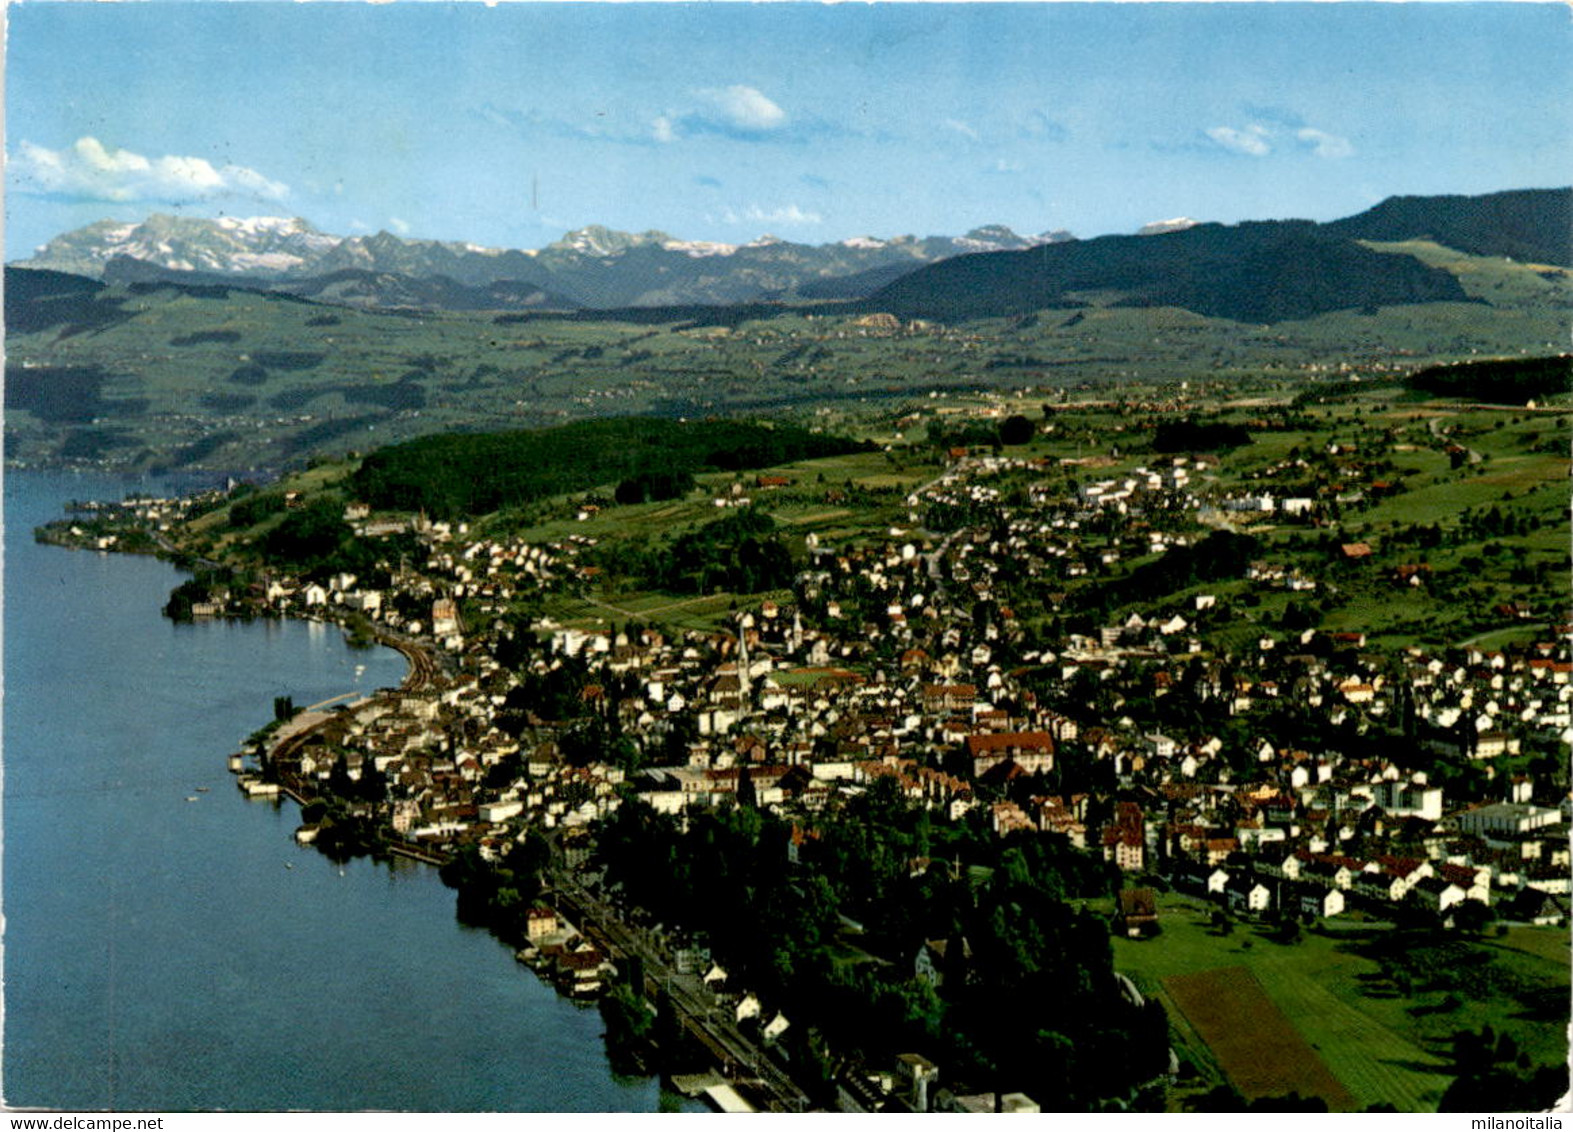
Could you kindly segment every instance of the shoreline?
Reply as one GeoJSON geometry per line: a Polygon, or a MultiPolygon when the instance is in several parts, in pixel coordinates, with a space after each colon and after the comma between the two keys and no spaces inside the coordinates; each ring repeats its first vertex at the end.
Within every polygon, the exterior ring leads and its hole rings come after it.
{"type": "MultiPolygon", "coordinates": [[[[703,987],[693,986],[667,1000],[690,1053],[701,1051],[698,1064],[675,1067],[664,1062],[662,1046],[651,1038],[635,1055],[645,1074],[664,1082],[680,1077],[712,1079],[745,1111],[757,1111],[745,1097],[752,1097],[766,1111],[804,1111],[808,1099],[791,1077],[760,1048],[735,1028],[719,1024],[703,987]]],[[[641,986],[629,988],[646,1000],[680,979],[660,943],[583,886],[555,854],[543,872],[539,903],[572,917],[578,928],[576,936],[598,947],[617,972],[618,985],[625,985],[628,970],[643,972],[641,986]]],[[[348,707],[364,706],[384,697],[422,690],[438,667],[430,652],[415,640],[377,633],[378,642],[406,657],[411,669],[396,693],[383,688],[348,707]]],[[[330,711],[282,736],[271,735],[259,742],[256,754],[265,769],[296,750],[340,718],[340,711],[330,711]]],[[[364,853],[350,852],[350,856],[397,857],[441,868],[454,858],[398,838],[390,826],[378,820],[375,827],[379,840],[364,853]]],[[[309,803],[337,797],[328,791],[308,796],[299,780],[274,772],[277,790],[303,810],[309,803]]],[[[583,1002],[584,997],[570,993],[541,966],[529,965],[532,976],[567,1000],[583,1002]]],[[[489,926],[484,930],[497,942],[514,950],[508,939],[489,926]]],[[[700,1091],[710,1106],[729,1111],[707,1090],[700,1091]]],[[[597,1001],[613,988],[604,982],[593,997],[597,1001]]],[[[247,772],[241,772],[240,787],[246,791],[247,772]]],[[[317,849],[331,860],[335,857],[318,844],[317,849]]],[[[303,710],[283,726],[309,713],[303,710]]],[[[603,1034],[602,1048],[611,1056],[603,1034]]]]}
{"type": "MultiPolygon", "coordinates": [[[[431,643],[388,632],[379,627],[366,645],[373,643],[396,652],[404,658],[406,666],[398,681],[391,679],[393,673],[384,669],[382,658],[365,657],[373,666],[376,685],[349,694],[351,704],[373,698],[396,702],[408,691],[420,692],[442,671],[443,656],[431,643]]],[[[47,515],[37,518],[23,517],[17,534],[42,553],[53,555],[55,548],[97,551],[96,558],[114,554],[129,554],[136,558],[156,560],[171,568],[169,580],[160,582],[159,594],[148,603],[156,620],[163,622],[166,634],[173,620],[159,612],[170,587],[190,576],[190,569],[181,569],[173,560],[172,549],[149,543],[137,549],[121,545],[101,549],[63,539],[34,539],[34,529],[47,515]]],[[[315,648],[319,653],[348,656],[350,665],[358,662],[352,655],[357,646],[348,639],[354,634],[353,611],[330,606],[313,610],[255,612],[250,615],[235,611],[191,619],[196,621],[219,620],[248,624],[262,620],[293,621],[308,624],[333,624],[339,626],[347,647],[345,654],[338,654],[339,643],[331,637],[317,636],[315,648]]],[[[396,868],[405,860],[439,868],[445,858],[423,846],[394,841],[381,845],[372,859],[396,868]]],[[[276,803],[286,796],[300,808],[316,797],[328,797],[317,788],[325,789],[328,784],[314,780],[298,781],[287,778],[279,784],[273,799],[276,803]]],[[[246,708],[236,712],[242,732],[266,722],[270,715],[266,693],[246,692],[247,680],[240,684],[241,700],[252,702],[253,724],[245,724],[246,708]]],[[[243,745],[210,747],[208,759],[238,750],[274,750],[280,741],[277,734],[248,739],[243,745]]],[[[558,994],[550,979],[538,976],[531,972],[518,972],[517,977],[527,977],[533,986],[550,992],[546,997],[565,1004],[572,1001],[569,996],[558,994]]],[[[585,1052],[599,1064],[606,1065],[607,1055],[604,1038],[591,1034],[585,1052]]],[[[441,913],[436,917],[440,923],[452,921],[455,894],[450,888],[443,896],[441,913]]],[[[286,836],[278,844],[294,849],[296,844],[290,834],[295,827],[286,821],[282,828],[286,836]]],[[[322,723],[343,714],[332,710],[336,696],[317,701],[328,705],[322,723]]],[[[407,906],[404,913],[431,922],[432,914],[407,906]]],[[[306,741],[316,728],[304,728],[294,734],[295,741],[306,741]]],[[[495,932],[487,931],[489,945],[506,944],[495,932]]],[[[653,1085],[661,1079],[659,1074],[652,1072],[638,1075],[650,1079],[647,1084],[653,1085]]],[[[57,497],[62,501],[75,490],[69,486],[57,497]]],[[[653,1091],[649,1096],[650,1111],[655,1111],[656,1099],[653,1091]]],[[[337,690],[330,687],[318,692],[314,699],[337,690]]],[[[256,759],[247,757],[246,763],[254,768],[256,759]]],[[[435,693],[427,689],[426,696],[434,697],[435,693]]],[[[222,776],[223,764],[218,763],[218,769],[222,776]]],[[[487,1107],[508,1107],[493,1103],[487,1107]]],[[[466,934],[473,934],[473,929],[465,928],[466,934]]],[[[300,824],[298,810],[295,825],[300,824]]],[[[325,851],[322,856],[334,859],[325,851]]]]}

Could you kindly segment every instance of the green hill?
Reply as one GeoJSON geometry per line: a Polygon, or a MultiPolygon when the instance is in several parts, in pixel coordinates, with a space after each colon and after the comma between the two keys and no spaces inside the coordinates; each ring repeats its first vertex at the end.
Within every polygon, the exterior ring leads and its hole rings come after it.
{"type": "Polygon", "coordinates": [[[1307,220],[1224,225],[1208,224],[1157,236],[1115,236],[1013,252],[983,254],[945,261],[910,274],[885,287],[867,301],[867,309],[889,311],[906,318],[930,318],[950,321],[1025,314],[1046,309],[1079,307],[1091,304],[1137,307],[1179,307],[1207,316],[1240,322],[1267,323],[1303,319],[1334,311],[1416,303],[1466,301],[1464,290],[1451,275],[1406,256],[1378,253],[1347,238],[1331,235],[1307,220]]]}
{"type": "Polygon", "coordinates": [[[657,471],[680,474],[708,470],[746,470],[806,459],[842,455],[864,449],[859,443],[790,426],[719,420],[692,422],[642,418],[618,418],[574,423],[559,428],[488,434],[452,434],[426,437],[368,454],[350,482],[355,493],[373,507],[424,511],[440,519],[487,514],[501,508],[564,493],[585,490],[657,471]]]}
{"type": "MultiPolygon", "coordinates": [[[[1363,306],[1263,325],[1166,306],[1137,305],[1113,291],[1067,293],[1074,310],[960,320],[869,319],[867,304],[696,306],[602,312],[368,310],[212,280],[192,286],[154,280],[115,284],[34,269],[7,269],[6,455],[13,462],[147,469],[193,465],[226,472],[290,468],[315,455],[361,451],[442,431],[538,428],[586,418],[643,414],[690,419],[779,415],[847,431],[842,419],[895,419],[932,395],[1182,380],[1259,385],[1351,366],[1353,372],[1392,374],[1468,358],[1546,356],[1563,348],[1573,271],[1469,254],[1420,239],[1369,247],[1343,240],[1335,254],[1379,269],[1396,264],[1451,300],[1363,306]]],[[[1176,301],[1175,287],[1216,288],[1210,268],[1194,257],[1188,274],[1155,279],[1144,302],[1176,301]]],[[[1326,282],[1301,257],[1274,298],[1291,306],[1326,282]]],[[[1147,255],[1185,241],[1182,234],[1123,239],[1133,274],[1147,255]]],[[[1062,244],[1022,255],[1062,255],[1082,245],[1062,244]]],[[[953,261],[964,272],[984,255],[953,261]]],[[[1250,280],[1241,277],[1236,290],[1249,300],[1250,280]]]]}
{"type": "Polygon", "coordinates": [[[1474,255],[1509,257],[1526,262],[1573,267],[1573,188],[1510,191],[1478,196],[1409,196],[1389,198],[1367,212],[1323,226],[1331,232],[1354,239],[1388,241],[1424,239],[1474,255]]]}

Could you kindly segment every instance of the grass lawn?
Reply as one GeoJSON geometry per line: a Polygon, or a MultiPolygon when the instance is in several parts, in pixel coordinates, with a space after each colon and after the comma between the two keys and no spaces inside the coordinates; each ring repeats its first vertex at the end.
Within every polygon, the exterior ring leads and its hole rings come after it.
{"type": "Polygon", "coordinates": [[[1493,939],[1486,945],[1494,950],[1517,952],[1538,958],[1558,967],[1567,967],[1569,963],[1570,941],[1565,930],[1543,927],[1516,926],[1510,928],[1506,936],[1493,939]]]}
{"type": "Polygon", "coordinates": [[[832,666],[820,666],[779,670],[770,673],[767,679],[780,686],[787,687],[795,686],[812,687],[827,679],[833,681],[856,677],[858,674],[848,669],[832,666]]]}
{"type": "Polygon", "coordinates": [[[920,483],[939,474],[939,469],[916,463],[899,471],[892,466],[885,452],[869,452],[807,460],[775,470],[776,474],[795,475],[801,483],[817,483],[817,476],[823,475],[827,484],[834,485],[851,479],[855,482],[875,478],[890,478],[893,482],[920,483]]]}
{"type": "Polygon", "coordinates": [[[1461,474],[1444,472],[1432,482],[1388,498],[1359,517],[1359,525],[1367,527],[1384,520],[1407,523],[1450,523],[1465,509],[1500,504],[1504,491],[1511,491],[1516,497],[1542,483],[1566,481],[1567,459],[1544,455],[1524,455],[1494,460],[1477,474],[1474,470],[1461,474]]]}
{"type": "Polygon", "coordinates": [[[1520,625],[1489,631],[1470,638],[1460,644],[1467,643],[1487,651],[1501,650],[1511,645],[1527,645],[1543,639],[1548,635],[1545,626],[1529,625],[1520,625]]]}
{"type": "Polygon", "coordinates": [[[741,483],[756,505],[796,532],[821,531],[831,523],[852,524],[855,529],[881,528],[905,512],[904,497],[885,505],[866,503],[854,507],[826,504],[825,493],[847,481],[867,489],[905,489],[932,478],[935,470],[925,467],[893,468],[884,452],[871,452],[797,462],[738,474],[710,472],[695,475],[697,488],[680,499],[641,504],[606,505],[582,521],[575,517],[585,493],[571,493],[525,509],[539,517],[525,526],[505,512],[486,521],[487,527],[532,542],[548,542],[576,536],[598,539],[645,539],[658,543],[685,529],[694,528],[726,516],[727,512],[713,505],[715,496],[726,494],[734,483],[741,483]],[[792,488],[759,490],[754,487],[756,476],[783,476],[793,481],[792,488]]]}
{"type": "Polygon", "coordinates": [[[849,519],[855,516],[856,512],[847,508],[827,508],[822,507],[797,514],[793,508],[776,509],[772,513],[778,522],[794,526],[804,526],[814,528],[820,528],[828,524],[849,519]]]}
{"type": "Polygon", "coordinates": [[[697,596],[672,595],[658,592],[643,591],[617,595],[578,597],[559,595],[547,600],[544,613],[562,626],[583,629],[605,628],[615,624],[635,622],[679,630],[711,631],[731,621],[737,609],[751,608],[768,599],[783,601],[791,599],[788,591],[748,595],[724,593],[697,596]]]}

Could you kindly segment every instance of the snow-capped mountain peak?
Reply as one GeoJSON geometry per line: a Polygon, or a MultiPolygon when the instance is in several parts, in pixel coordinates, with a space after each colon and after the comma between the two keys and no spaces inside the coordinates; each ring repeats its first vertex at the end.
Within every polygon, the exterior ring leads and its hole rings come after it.
{"type": "Polygon", "coordinates": [[[991,224],[973,228],[963,236],[954,238],[950,241],[962,252],[972,253],[1029,249],[1043,244],[1069,241],[1076,239],[1069,231],[1059,230],[1032,236],[1022,236],[1004,224],[991,224]]]}
{"type": "Polygon", "coordinates": [[[57,269],[98,276],[108,261],[124,255],[173,269],[234,274],[277,274],[291,271],[341,244],[342,238],[321,233],[301,218],[261,217],[208,219],[155,214],[138,223],[105,221],[58,237],[41,248],[37,260],[57,269]]]}
{"type": "Polygon", "coordinates": [[[674,240],[671,236],[663,232],[653,230],[642,233],[633,233],[614,230],[601,225],[589,225],[569,232],[545,250],[576,253],[598,258],[604,258],[622,254],[632,248],[649,245],[661,246],[674,240]]]}
{"type": "Polygon", "coordinates": [[[733,255],[738,249],[737,245],[718,242],[671,239],[662,244],[663,249],[681,253],[697,258],[733,255]]]}
{"type": "Polygon", "coordinates": [[[250,235],[257,235],[263,233],[287,234],[302,233],[316,233],[315,228],[305,219],[298,217],[243,217],[221,216],[212,221],[218,228],[250,235]]]}
{"type": "MultiPolygon", "coordinates": [[[[879,237],[862,234],[824,245],[799,244],[768,233],[745,244],[677,238],[662,231],[626,232],[599,225],[585,225],[536,250],[514,250],[468,242],[410,238],[386,231],[348,236],[325,234],[303,218],[272,216],[202,218],[154,214],[138,222],[105,220],[57,237],[20,265],[102,278],[111,271],[122,282],[134,270],[151,279],[148,269],[245,279],[286,288],[345,275],[377,275],[390,304],[412,302],[408,280],[443,280],[448,290],[422,290],[432,303],[453,300],[452,285],[479,290],[501,282],[536,286],[558,303],[591,307],[740,302],[790,295],[840,277],[856,277],[853,292],[900,272],[960,254],[1023,249],[1067,237],[1057,233],[1022,237],[1003,225],[979,226],[963,237],[879,237]]],[[[465,302],[484,301],[468,293],[465,302]]]]}
{"type": "Polygon", "coordinates": [[[1155,221],[1142,226],[1138,231],[1137,235],[1155,235],[1181,231],[1197,226],[1200,221],[1187,217],[1178,217],[1170,219],[1155,221]]]}

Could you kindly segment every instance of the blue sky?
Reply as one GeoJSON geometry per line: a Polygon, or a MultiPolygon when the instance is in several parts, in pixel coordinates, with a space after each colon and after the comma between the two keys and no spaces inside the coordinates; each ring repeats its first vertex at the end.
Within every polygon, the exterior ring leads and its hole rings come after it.
{"type": "Polygon", "coordinates": [[[767,233],[814,244],[860,235],[955,234],[985,222],[1095,236],[1181,215],[1213,220],[1351,215],[1392,194],[1468,193],[1569,184],[1573,161],[1573,53],[1568,6],[1536,3],[930,4],[419,4],[237,3],[103,4],[26,2],[8,8],[6,259],[20,258],[56,233],[105,217],[135,221],[150,213],[303,216],[330,233],[376,232],[536,248],[585,223],[739,243],[767,233]]]}

